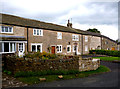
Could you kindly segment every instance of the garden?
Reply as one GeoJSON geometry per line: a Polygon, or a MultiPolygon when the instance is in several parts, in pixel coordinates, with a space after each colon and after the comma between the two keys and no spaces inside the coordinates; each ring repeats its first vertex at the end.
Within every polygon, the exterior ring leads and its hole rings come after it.
{"type": "Polygon", "coordinates": [[[92,57],[95,58],[100,58],[100,60],[107,61],[119,62],[120,60],[120,51],[106,50],[90,50],[89,53],[95,55],[99,54],[97,55],[101,54],[99,55],[107,55],[103,57],[92,57]]]}
{"type": "MultiPolygon", "coordinates": [[[[48,82],[58,80],[71,79],[76,78],[80,78],[87,77],[91,75],[105,73],[110,71],[110,69],[105,66],[101,65],[97,68],[98,69],[93,70],[81,71],[77,70],[79,69],[79,65],[78,60],[79,60],[79,56],[75,56],[67,55],[69,56],[58,54],[52,54],[44,52],[43,53],[37,52],[35,53],[28,53],[24,55],[24,57],[19,58],[19,57],[15,55],[10,56],[10,55],[5,57],[9,59],[10,60],[6,60],[6,62],[7,68],[6,66],[4,70],[3,68],[3,72],[15,78],[24,83],[29,84],[34,84],[42,82],[48,82]]],[[[90,63],[88,60],[88,65],[90,65],[90,63]]],[[[89,59],[86,59],[83,61],[87,60],[89,59]]]]}
{"type": "Polygon", "coordinates": [[[120,57],[120,51],[114,50],[91,50],[90,49],[89,54],[95,54],[93,55],[97,54],[110,56],[119,57],[120,57]]]}
{"type": "MultiPolygon", "coordinates": [[[[26,72],[27,71],[22,72],[18,72],[15,74],[14,75],[15,78],[20,81],[24,83],[29,85],[34,84],[36,84],[42,82],[49,82],[57,80],[63,80],[77,78],[82,78],[97,74],[106,73],[104,72],[108,72],[112,71],[107,67],[102,65],[96,70],[90,71],[79,72],[81,71],[75,70],[67,70],[69,71],[62,70],[50,71],[52,70],[48,71],[38,71],[34,72],[30,71],[26,72]]],[[[11,76],[14,76],[10,74],[8,74],[11,76]]]]}

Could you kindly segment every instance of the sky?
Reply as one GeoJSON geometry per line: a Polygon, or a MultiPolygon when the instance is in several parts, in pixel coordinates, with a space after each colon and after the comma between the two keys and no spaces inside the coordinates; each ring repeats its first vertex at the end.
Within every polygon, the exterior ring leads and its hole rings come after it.
{"type": "Polygon", "coordinates": [[[56,24],[60,25],[67,26],[67,24],[68,18],[73,25],[73,28],[76,28],[82,30],[86,30],[90,28],[97,28],[101,33],[101,34],[111,38],[111,39],[116,40],[118,39],[118,0],[100,0],[102,1],[94,0],[0,0],[0,8],[2,8],[0,11],[2,13],[14,15],[26,18],[28,18],[42,21],[56,24]]]}

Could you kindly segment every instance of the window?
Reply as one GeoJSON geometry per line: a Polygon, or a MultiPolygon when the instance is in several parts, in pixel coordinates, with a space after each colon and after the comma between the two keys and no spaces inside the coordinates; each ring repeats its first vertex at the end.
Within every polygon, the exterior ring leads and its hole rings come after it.
{"type": "Polygon", "coordinates": [[[16,50],[16,44],[14,43],[8,42],[4,42],[6,43],[2,43],[2,53],[9,53],[17,51],[16,50]]]}
{"type": "Polygon", "coordinates": [[[86,44],[85,49],[85,51],[88,51],[88,46],[86,44]]]}
{"type": "Polygon", "coordinates": [[[34,28],[34,34],[33,32],[34,36],[36,34],[36,30],[34,28]]]}
{"type": "Polygon", "coordinates": [[[88,42],[88,36],[85,36],[85,42],[88,42]]]}
{"type": "Polygon", "coordinates": [[[72,40],[75,41],[79,41],[79,35],[74,35],[73,33],[72,38],[72,40]]]}
{"type": "Polygon", "coordinates": [[[36,36],[43,36],[43,30],[39,29],[33,29],[33,35],[36,36]]]}
{"type": "Polygon", "coordinates": [[[31,51],[34,52],[42,52],[42,44],[40,43],[32,43],[31,46],[31,51]]]}
{"type": "Polygon", "coordinates": [[[19,51],[22,52],[23,52],[23,43],[19,43],[19,51]]]}
{"type": "Polygon", "coordinates": [[[62,45],[57,45],[57,53],[61,53],[62,51],[62,45]]]}
{"type": "Polygon", "coordinates": [[[67,45],[67,53],[70,53],[71,51],[71,45],[67,45]]]}
{"type": "Polygon", "coordinates": [[[73,52],[76,52],[77,50],[77,46],[73,45],[73,52]]]}
{"type": "Polygon", "coordinates": [[[105,44],[108,44],[108,41],[105,41],[105,44]]]}
{"type": "Polygon", "coordinates": [[[1,30],[2,28],[1,33],[13,33],[13,28],[8,26],[1,26],[1,30]]]}
{"type": "Polygon", "coordinates": [[[61,32],[57,32],[57,39],[62,39],[62,33],[61,32]]]}
{"type": "Polygon", "coordinates": [[[10,43],[10,52],[15,52],[15,43],[10,43]]]}
{"type": "Polygon", "coordinates": [[[4,43],[4,52],[9,52],[9,43],[4,43]]]}
{"type": "Polygon", "coordinates": [[[32,52],[36,52],[36,45],[32,45],[32,52]]]}

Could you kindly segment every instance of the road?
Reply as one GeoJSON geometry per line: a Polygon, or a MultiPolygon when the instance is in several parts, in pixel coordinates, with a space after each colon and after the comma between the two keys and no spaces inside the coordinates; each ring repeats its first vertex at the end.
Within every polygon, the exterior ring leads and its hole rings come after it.
{"type": "Polygon", "coordinates": [[[118,84],[120,81],[118,77],[120,76],[118,76],[120,72],[120,64],[116,63],[106,62],[104,62],[102,60],[101,65],[104,65],[110,68],[111,70],[111,72],[106,73],[102,74],[94,75],[88,77],[82,78],[73,79],[67,80],[56,81],[50,82],[45,82],[38,84],[37,84],[30,86],[27,87],[118,87],[118,84]]]}

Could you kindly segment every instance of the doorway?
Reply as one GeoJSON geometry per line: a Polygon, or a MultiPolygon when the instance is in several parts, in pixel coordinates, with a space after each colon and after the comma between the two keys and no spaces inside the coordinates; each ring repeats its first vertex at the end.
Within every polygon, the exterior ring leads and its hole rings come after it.
{"type": "Polygon", "coordinates": [[[24,51],[24,43],[19,43],[18,46],[19,57],[23,57],[24,51]]]}
{"type": "Polygon", "coordinates": [[[51,53],[54,54],[55,54],[55,46],[51,46],[51,53]]]}

